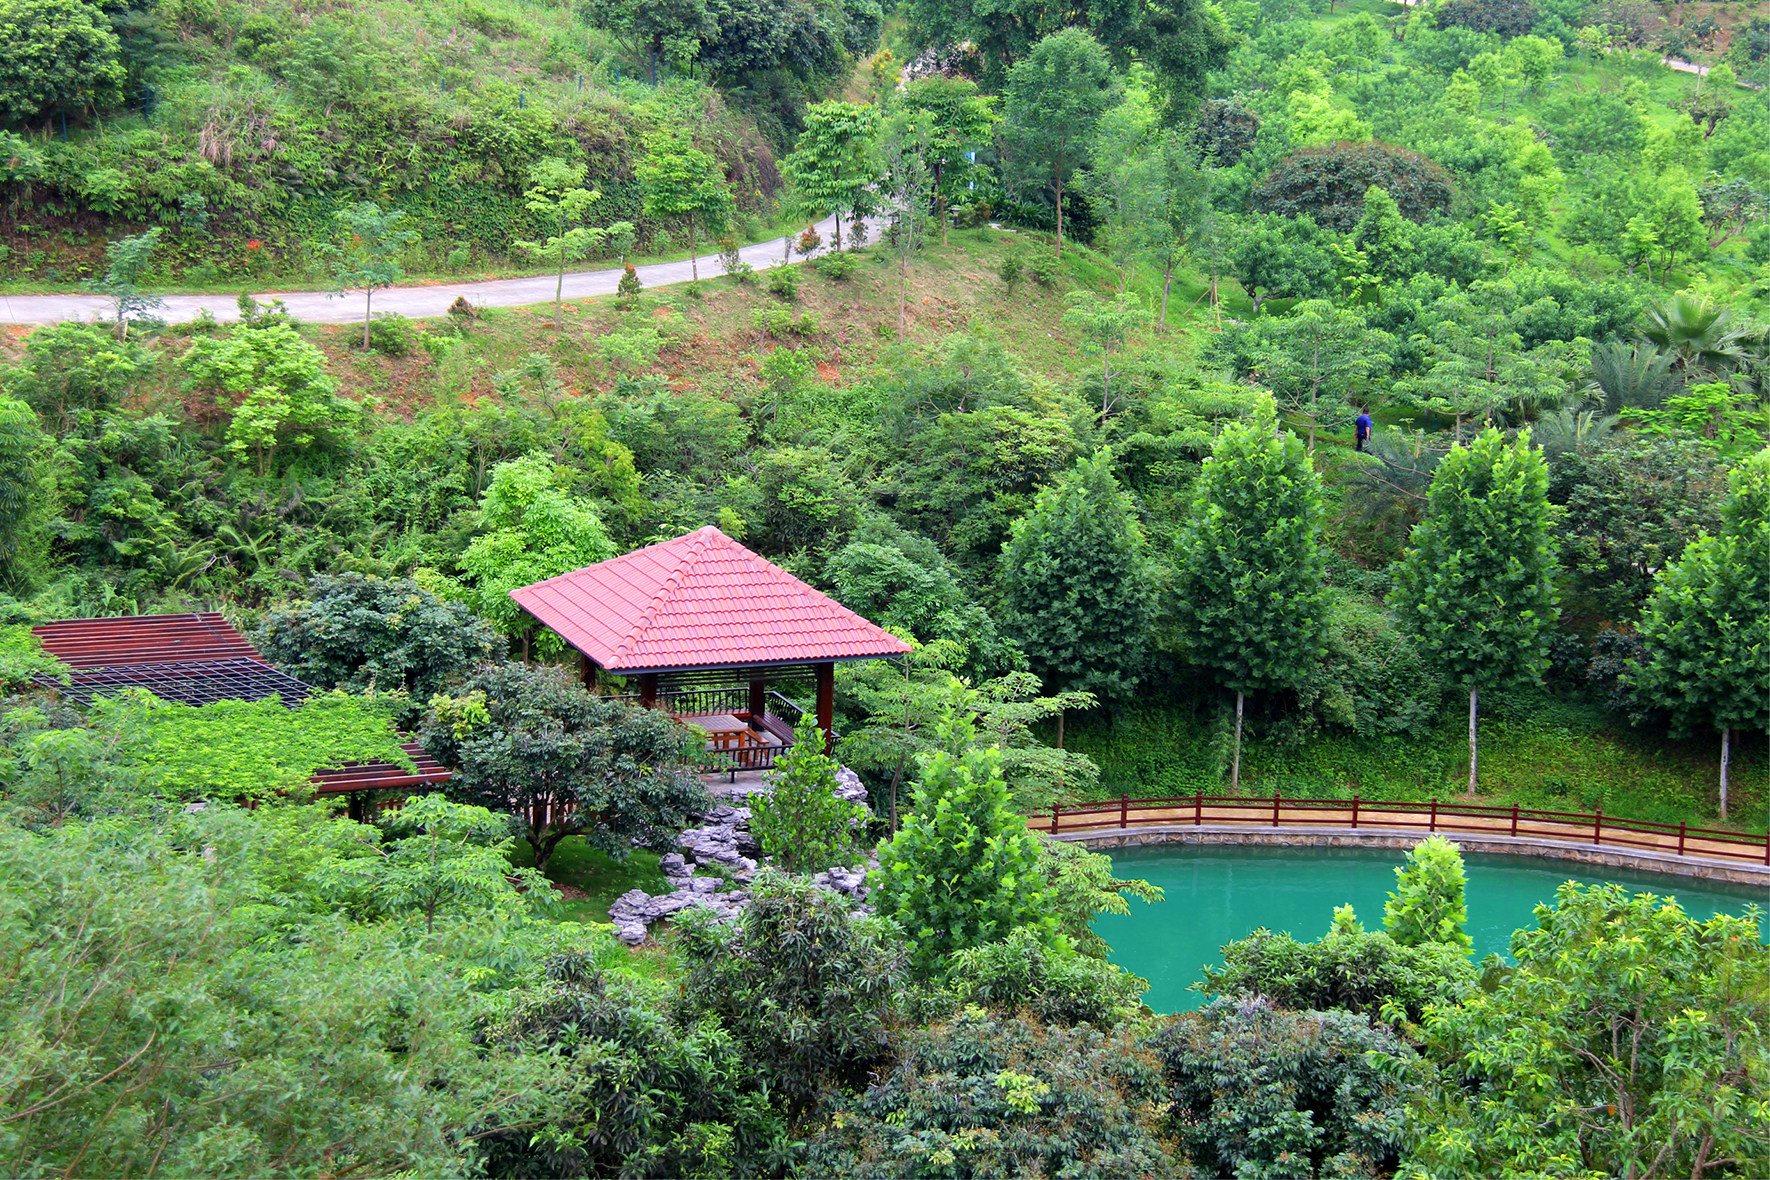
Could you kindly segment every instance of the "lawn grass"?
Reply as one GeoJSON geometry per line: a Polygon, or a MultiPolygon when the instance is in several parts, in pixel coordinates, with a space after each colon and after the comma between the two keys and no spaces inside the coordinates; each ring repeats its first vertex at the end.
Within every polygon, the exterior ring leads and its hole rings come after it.
{"type": "MultiPolygon", "coordinates": [[[[606,853],[589,845],[582,837],[568,837],[556,849],[545,870],[548,879],[569,889],[568,899],[563,903],[561,915],[564,919],[592,923],[609,921],[608,907],[622,894],[636,887],[653,894],[667,892],[671,888],[659,868],[659,854],[637,849],[623,862],[618,863],[606,853]]],[[[532,851],[525,842],[517,842],[510,859],[519,867],[532,867],[532,851]]]]}
{"type": "MultiPolygon", "coordinates": [[[[1622,726],[1592,706],[1533,693],[1512,702],[1495,701],[1480,726],[1481,800],[1537,809],[1589,813],[1601,807],[1607,817],[1717,827],[1718,738],[1671,739],[1659,733],[1622,726]]],[[[1287,797],[1417,801],[1461,799],[1467,787],[1466,721],[1449,708],[1435,731],[1425,736],[1368,738],[1319,732],[1288,742],[1253,732],[1244,741],[1241,786],[1247,796],[1282,794],[1287,797]]],[[[1215,711],[1183,703],[1137,705],[1111,717],[1102,711],[1070,721],[1066,745],[1099,762],[1102,774],[1094,798],[1173,797],[1228,792],[1227,753],[1215,711]]],[[[1735,740],[1729,828],[1762,834],[1770,798],[1770,765],[1762,735],[1735,740]]]]}

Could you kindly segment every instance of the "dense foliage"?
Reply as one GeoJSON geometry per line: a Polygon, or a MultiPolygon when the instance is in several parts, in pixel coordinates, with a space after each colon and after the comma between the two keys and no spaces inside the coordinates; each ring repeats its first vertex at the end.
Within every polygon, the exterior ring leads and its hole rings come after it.
{"type": "MultiPolygon", "coordinates": [[[[1766,1169],[1766,954],[1754,916],[1698,922],[1651,897],[1569,887],[1502,960],[1470,963],[1461,861],[1429,840],[1402,866],[1379,933],[1342,906],[1317,942],[1254,930],[1204,973],[1205,1012],[1155,1015],[1092,925],[1161,893],[1024,818],[1074,800],[1231,792],[1424,801],[1466,781],[1494,801],[1755,830],[1764,818],[1770,354],[1770,91],[1770,31],[1749,5],[1437,0],[1411,5],[1108,0],[1089,6],[937,0],[470,0],[341,6],[0,0],[0,274],[17,298],[81,289],[99,321],[45,324],[0,340],[0,931],[8,990],[0,1052],[0,1150],[21,1174],[725,1176],[1752,1174],[1766,1169]],[[706,865],[631,950],[601,922],[616,895],[675,887],[677,833],[709,816],[699,733],[629,701],[643,686],[586,671],[510,591],[709,524],[912,643],[907,659],[840,664],[833,752],[806,740],[785,755],[751,828],[774,867],[706,865]],[[320,695],[302,704],[63,700],[29,626],[50,619],[218,609],[320,695]],[[312,772],[357,757],[402,763],[395,722],[455,771],[441,795],[306,802],[312,772]],[[338,326],[301,324],[277,301],[169,326],[172,287],[348,293],[338,326]],[[465,281],[533,267],[552,302],[520,309],[465,281]],[[621,264],[616,296],[565,298],[567,269],[621,264]],[[805,875],[876,855],[863,903],[805,875]],[[378,314],[393,283],[434,295],[435,319],[378,314]],[[837,803],[836,763],[862,775],[871,808],[837,803]],[[738,252],[777,234],[760,275],[738,252]]],[[[810,683],[770,681],[806,713],[810,683]]]]}

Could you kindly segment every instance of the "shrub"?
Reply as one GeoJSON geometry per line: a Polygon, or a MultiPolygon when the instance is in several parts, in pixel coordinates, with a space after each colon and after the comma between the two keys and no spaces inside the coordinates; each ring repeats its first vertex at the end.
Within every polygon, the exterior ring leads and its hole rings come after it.
{"type": "Polygon", "coordinates": [[[1026,273],[1039,285],[1048,289],[1056,286],[1062,273],[1062,262],[1054,255],[1040,253],[1026,264],[1026,273]]]}
{"type": "Polygon", "coordinates": [[[887,1050],[887,1025],[894,1012],[894,996],[905,980],[905,952],[897,931],[888,921],[850,914],[846,901],[827,889],[766,869],[751,886],[749,904],[737,922],[722,922],[703,909],[685,910],[678,920],[683,965],[682,1006],[691,1017],[714,1016],[742,1049],[747,1071],[765,1078],[769,1088],[802,1109],[832,1086],[858,1086],[887,1050]]]}
{"type": "Polygon", "coordinates": [[[798,236],[795,246],[798,253],[803,257],[810,258],[823,244],[823,239],[814,226],[809,226],[798,236]]]}
{"type": "Polygon", "coordinates": [[[827,255],[814,264],[820,275],[834,282],[847,281],[858,268],[860,260],[850,252],[839,252],[827,255]]]}
{"type": "Polygon", "coordinates": [[[1037,840],[1040,872],[1044,880],[1047,901],[1061,932],[1071,940],[1079,954],[1103,960],[1109,956],[1111,947],[1092,930],[1092,921],[1101,913],[1127,915],[1130,911],[1125,893],[1151,904],[1163,900],[1163,890],[1142,879],[1115,879],[1112,858],[1065,841],[1041,835],[1037,840]]]}
{"type": "Polygon", "coordinates": [[[709,1020],[680,1027],[668,1018],[661,989],[618,972],[599,972],[579,954],[560,954],[547,963],[547,983],[518,994],[487,1031],[484,1040],[505,1052],[488,1054],[494,1059],[563,1057],[568,1071],[548,1097],[557,1101],[543,1130],[521,1124],[506,1130],[483,1129],[487,1174],[502,1176],[695,1176],[731,1174],[771,1175],[792,1149],[786,1125],[764,1091],[752,1082],[742,1048],[725,1030],[709,1020]]]}
{"type": "Polygon", "coordinates": [[[898,835],[877,849],[880,868],[874,878],[872,899],[879,913],[896,919],[905,928],[917,966],[924,974],[936,972],[950,952],[1003,939],[1019,926],[1053,927],[1037,872],[1038,848],[1023,819],[1009,808],[999,749],[968,749],[960,721],[951,718],[943,724],[942,741],[947,747],[926,757],[912,810],[898,835]],[[960,755],[947,752],[953,746],[965,749],[960,755]]]}
{"type": "Polygon", "coordinates": [[[1294,217],[1306,213],[1320,226],[1348,233],[1362,219],[1365,193],[1374,185],[1383,188],[1395,202],[1401,214],[1417,223],[1448,209],[1454,196],[1452,181],[1445,171],[1424,156],[1389,144],[1371,142],[1359,144],[1337,143],[1302,149],[1280,159],[1251,194],[1251,204],[1256,210],[1294,217]]]}
{"type": "Polygon", "coordinates": [[[742,260],[740,243],[735,237],[728,235],[719,239],[717,243],[717,254],[724,272],[735,277],[741,283],[749,283],[754,268],[742,260]]]}
{"type": "Polygon", "coordinates": [[[650,367],[656,362],[666,341],[653,323],[644,323],[625,331],[608,333],[599,339],[597,346],[599,352],[608,363],[630,370],[650,367]]]}
{"type": "Polygon", "coordinates": [[[765,287],[771,294],[788,301],[795,300],[798,295],[799,273],[788,264],[775,264],[765,273],[765,287]]]}
{"type": "Polygon", "coordinates": [[[623,273],[617,285],[617,296],[626,299],[632,299],[638,296],[642,288],[641,282],[632,263],[626,263],[623,268],[623,273]]]}
{"type": "Polygon", "coordinates": [[[857,831],[863,828],[869,814],[864,804],[847,801],[836,795],[838,763],[823,752],[823,735],[814,724],[802,724],[795,734],[795,742],[767,777],[768,791],[751,797],[751,830],[765,854],[793,872],[816,871],[855,860],[857,831]]]}
{"type": "Polygon", "coordinates": [[[322,688],[341,687],[353,692],[405,690],[412,699],[400,723],[411,724],[434,696],[490,657],[501,644],[495,631],[463,604],[444,601],[412,581],[347,574],[315,577],[306,599],[270,612],[253,638],[267,658],[291,675],[322,688]]]}
{"type": "Polygon", "coordinates": [[[131,341],[118,341],[112,333],[95,325],[73,322],[39,328],[25,339],[25,356],[6,370],[3,380],[4,392],[27,403],[39,415],[46,429],[59,435],[74,430],[83,416],[101,417],[118,404],[153,367],[153,357],[131,341]]]}
{"type": "Polygon", "coordinates": [[[1570,882],[1559,888],[1554,906],[1537,907],[1538,928],[1515,932],[1510,946],[1517,963],[1458,1005],[1435,1008],[1427,1019],[1427,1051],[1449,1065],[1414,1111],[1410,1168],[1420,1175],[1770,1175],[1770,1136],[1764,1115],[1770,1088],[1770,950],[1760,940],[1756,916],[1693,919],[1668,898],[1570,882]]]}
{"type": "Polygon", "coordinates": [[[1160,1066],[1129,1029],[1110,1034],[1088,1027],[1048,1028],[1021,1017],[1005,1018],[973,1011],[946,1023],[905,1033],[896,1066],[873,1083],[861,1097],[836,1104],[833,1117],[809,1143],[806,1174],[869,1180],[908,1176],[1163,1176],[1180,1174],[1147,1118],[1161,1095],[1160,1066]]]}
{"type": "Polygon", "coordinates": [[[1023,277],[1025,265],[1021,255],[1011,254],[1002,259],[998,267],[998,275],[1008,294],[1012,298],[1023,277]]]}
{"type": "Polygon", "coordinates": [[[1138,1016],[1149,983],[1108,962],[1078,953],[1063,936],[1048,945],[1036,931],[1023,928],[1014,930],[1007,939],[954,953],[949,970],[956,999],[1002,1012],[1029,1011],[1043,1022],[1070,1025],[1084,1022],[1106,1029],[1138,1016]]]}
{"type": "Polygon", "coordinates": [[[1203,968],[1203,977],[1192,989],[1219,996],[1259,995],[1282,1007],[1297,1010],[1345,1009],[1395,1025],[1419,1023],[1428,1004],[1459,1002],[1474,986],[1477,973],[1465,954],[1446,944],[1432,942],[1405,947],[1383,932],[1364,932],[1352,921],[1314,942],[1299,942],[1289,934],[1260,929],[1221,948],[1223,966],[1203,968]]]}
{"type": "Polygon", "coordinates": [[[383,313],[374,317],[370,326],[370,348],[383,356],[400,357],[410,355],[417,343],[419,333],[415,324],[399,313],[383,313]]]}
{"type": "Polygon", "coordinates": [[[1441,836],[1430,836],[1408,853],[1404,864],[1396,869],[1397,885],[1385,904],[1385,928],[1398,944],[1412,946],[1433,942],[1451,946],[1468,953],[1473,943],[1463,929],[1467,916],[1465,901],[1465,873],[1459,847],[1441,836]]]}
{"type": "Polygon", "coordinates": [[[1417,1089],[1402,1082],[1394,1065],[1412,1061],[1416,1054],[1392,1032],[1349,1012],[1284,1011],[1261,998],[1219,999],[1200,1012],[1182,1015],[1146,1042],[1161,1059],[1172,1091],[1166,1126],[1200,1174],[1230,1176],[1375,1176],[1393,1173],[1401,1155],[1405,1106],[1417,1089]]]}

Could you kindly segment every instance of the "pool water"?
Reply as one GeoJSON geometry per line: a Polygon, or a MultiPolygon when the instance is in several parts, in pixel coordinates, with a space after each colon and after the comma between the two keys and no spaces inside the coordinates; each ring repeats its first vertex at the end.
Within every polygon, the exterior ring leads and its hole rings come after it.
{"type": "MultiPolygon", "coordinates": [[[[1129,916],[1102,915],[1094,928],[1113,947],[1112,961],[1151,982],[1145,1002],[1158,1013],[1198,1009],[1209,997],[1188,989],[1204,965],[1221,963],[1220,947],[1262,926],[1311,941],[1328,932],[1335,906],[1351,902],[1366,929],[1382,929],[1383,906],[1405,854],[1403,850],[1294,849],[1159,845],[1113,850],[1114,871],[1118,877],[1142,877],[1165,889],[1166,899],[1152,906],[1131,898],[1129,916]]],[[[1593,871],[1581,865],[1538,857],[1466,854],[1468,925],[1477,960],[1494,951],[1506,956],[1514,929],[1535,924],[1534,906],[1552,902],[1558,886],[1570,878],[1584,883],[1615,882],[1633,891],[1675,896],[1689,914],[1704,920],[1717,912],[1740,914],[1753,902],[1770,909],[1770,891],[1751,887],[1697,882],[1688,878],[1613,870],[1593,871]]]]}

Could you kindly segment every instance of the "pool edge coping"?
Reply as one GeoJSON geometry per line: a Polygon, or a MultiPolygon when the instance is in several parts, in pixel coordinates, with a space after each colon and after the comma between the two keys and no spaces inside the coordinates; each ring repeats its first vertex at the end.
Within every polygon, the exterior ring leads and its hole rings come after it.
{"type": "MultiPolygon", "coordinates": [[[[1243,825],[1154,825],[1122,829],[1087,829],[1056,833],[1054,838],[1083,845],[1091,850],[1165,844],[1254,845],[1285,847],[1365,847],[1410,849],[1433,832],[1392,830],[1368,832],[1338,827],[1285,826],[1282,830],[1251,830],[1243,825]]],[[[1570,843],[1533,837],[1437,833],[1451,839],[1465,852],[1531,856],[1731,884],[1770,885],[1770,868],[1698,857],[1570,843]]]]}

